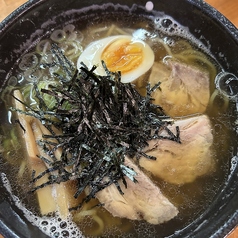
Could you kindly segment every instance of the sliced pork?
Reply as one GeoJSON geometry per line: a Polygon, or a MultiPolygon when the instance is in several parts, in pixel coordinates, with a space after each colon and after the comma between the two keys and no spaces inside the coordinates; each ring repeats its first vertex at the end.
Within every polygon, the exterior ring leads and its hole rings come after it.
{"type": "Polygon", "coordinates": [[[168,115],[172,116],[183,116],[198,113],[202,113],[206,110],[210,97],[209,76],[208,72],[203,71],[199,69],[173,60],[169,60],[167,67],[161,63],[158,63],[153,66],[149,81],[153,87],[154,83],[161,82],[160,89],[162,90],[157,90],[151,95],[155,99],[154,103],[160,105],[168,115]]]}
{"type": "MultiPolygon", "coordinates": [[[[146,154],[156,156],[156,160],[151,160],[143,157],[139,159],[140,166],[149,171],[154,175],[170,183],[177,184],[182,184],[192,182],[198,177],[206,174],[214,170],[214,160],[212,154],[213,135],[210,122],[207,116],[203,115],[185,119],[177,120],[173,125],[168,127],[174,134],[176,130],[176,126],[179,126],[181,143],[179,143],[165,139],[154,140],[149,142],[149,146],[146,150],[146,154]]],[[[161,134],[165,136],[167,134],[161,134]]]]}
{"type": "Polygon", "coordinates": [[[118,190],[114,184],[104,189],[96,194],[96,196],[101,203],[105,204],[105,208],[114,216],[123,218],[127,218],[133,220],[139,220],[143,219],[152,224],[159,224],[169,220],[175,217],[178,213],[177,208],[163,195],[158,187],[129,159],[127,157],[125,160],[125,164],[134,170],[137,174],[135,177],[138,182],[136,184],[126,177],[127,187],[126,189],[122,182],[120,182],[120,185],[125,195],[121,195],[118,190]]]}

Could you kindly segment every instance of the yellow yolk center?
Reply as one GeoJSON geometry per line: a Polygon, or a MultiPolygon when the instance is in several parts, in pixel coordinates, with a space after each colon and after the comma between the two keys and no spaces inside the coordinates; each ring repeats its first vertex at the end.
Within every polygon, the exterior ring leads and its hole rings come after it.
{"type": "Polygon", "coordinates": [[[118,39],[107,46],[102,53],[101,59],[104,61],[108,69],[113,72],[119,71],[123,74],[131,71],[137,68],[141,63],[143,59],[143,50],[141,46],[141,44],[132,42],[130,40],[126,39],[118,39]]]}

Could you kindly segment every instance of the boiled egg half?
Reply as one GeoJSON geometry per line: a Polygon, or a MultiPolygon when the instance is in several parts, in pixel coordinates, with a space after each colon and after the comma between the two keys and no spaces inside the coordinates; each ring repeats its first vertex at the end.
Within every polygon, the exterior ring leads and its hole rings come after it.
{"type": "Polygon", "coordinates": [[[94,66],[98,66],[94,72],[99,75],[105,76],[106,74],[101,62],[104,61],[108,69],[112,72],[121,72],[121,82],[128,83],[133,81],[141,76],[149,70],[152,66],[154,62],[154,53],[148,44],[141,40],[128,35],[120,35],[116,36],[112,36],[101,39],[93,42],[88,45],[82,53],[78,59],[77,63],[77,67],[79,70],[81,66],[82,68],[81,61],[90,69],[94,66]]]}

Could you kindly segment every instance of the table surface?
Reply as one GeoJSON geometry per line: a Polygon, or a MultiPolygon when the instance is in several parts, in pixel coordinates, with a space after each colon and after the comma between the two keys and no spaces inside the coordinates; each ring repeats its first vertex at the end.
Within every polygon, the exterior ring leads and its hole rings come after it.
{"type": "MultiPolygon", "coordinates": [[[[225,16],[237,27],[238,27],[238,0],[206,0],[206,2],[215,8],[219,11],[225,16]]],[[[27,0],[0,0],[0,21],[1,21],[9,14],[15,9],[19,6],[23,4],[27,0]]],[[[230,235],[225,238],[237,238],[238,236],[238,226],[230,235]]],[[[1,238],[1,234],[0,237],[1,238]]]]}

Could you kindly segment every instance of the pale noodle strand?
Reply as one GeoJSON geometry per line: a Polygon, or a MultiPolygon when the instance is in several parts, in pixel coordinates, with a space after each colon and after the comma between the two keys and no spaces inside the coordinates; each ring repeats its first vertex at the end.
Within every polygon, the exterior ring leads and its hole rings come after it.
{"type": "Polygon", "coordinates": [[[189,56],[187,57],[189,61],[190,60],[197,61],[195,60],[202,62],[202,64],[207,66],[210,70],[212,78],[213,77],[215,77],[217,73],[217,71],[214,65],[215,64],[213,64],[205,57],[198,56],[194,55],[189,56]]]}
{"type": "Polygon", "coordinates": [[[191,49],[187,49],[180,52],[179,54],[186,55],[192,55],[196,54],[198,56],[205,57],[205,56],[202,52],[194,50],[192,47],[191,49]]]}
{"type": "Polygon", "coordinates": [[[90,216],[94,222],[98,225],[96,229],[94,226],[93,231],[93,235],[97,235],[103,234],[104,228],[105,226],[103,220],[99,217],[95,208],[88,210],[86,209],[88,208],[82,208],[86,210],[83,210],[74,215],[74,220],[75,222],[79,222],[83,220],[86,216],[90,216]]]}
{"type": "Polygon", "coordinates": [[[191,44],[184,40],[180,40],[176,42],[176,46],[177,44],[179,47],[179,49],[182,49],[178,52],[186,51],[184,50],[192,49],[192,46],[190,45],[191,44]]]}
{"type": "Polygon", "coordinates": [[[208,59],[207,58],[202,52],[196,51],[193,49],[188,49],[176,54],[173,54],[173,57],[177,59],[182,61],[183,62],[188,63],[192,61],[198,64],[198,62],[202,63],[198,65],[202,66],[203,68],[207,68],[209,70],[211,78],[215,77],[217,73],[217,71],[215,65],[208,59]]]}
{"type": "MultiPolygon", "coordinates": [[[[124,35],[129,35],[131,33],[132,35],[133,31],[129,32],[127,32],[126,30],[116,26],[116,25],[113,24],[107,31],[106,35],[104,36],[106,37],[117,34],[124,35]]],[[[129,31],[129,29],[127,30],[129,31]]]]}
{"type": "Polygon", "coordinates": [[[167,44],[163,42],[164,41],[160,39],[156,39],[157,42],[161,44],[164,48],[166,52],[169,56],[172,56],[173,55],[171,50],[167,44]]]}
{"type": "Polygon", "coordinates": [[[130,29],[126,29],[124,30],[122,29],[117,27],[115,30],[117,33],[124,35],[128,35],[133,33],[134,32],[130,29]]]}
{"type": "Polygon", "coordinates": [[[117,27],[113,24],[108,30],[105,36],[106,37],[111,36],[109,35],[113,35],[112,34],[115,29],[117,27]]]}
{"type": "Polygon", "coordinates": [[[18,172],[17,176],[20,178],[22,178],[25,171],[26,171],[27,165],[26,160],[23,159],[21,162],[18,172]]]}
{"type": "Polygon", "coordinates": [[[103,220],[96,214],[92,216],[93,220],[98,224],[98,228],[96,230],[94,227],[93,231],[94,235],[98,235],[97,236],[100,234],[103,234],[104,228],[105,226],[103,220]]]}
{"type": "Polygon", "coordinates": [[[90,33],[91,32],[90,34],[93,35],[98,33],[102,33],[108,30],[104,28],[106,27],[98,27],[100,28],[91,29],[90,33]]]}
{"type": "Polygon", "coordinates": [[[214,102],[216,98],[216,97],[220,97],[222,98],[224,103],[223,103],[222,107],[219,107],[219,110],[223,110],[224,111],[228,108],[229,104],[229,98],[223,95],[216,89],[216,91],[215,89],[212,95],[211,95],[209,103],[209,107],[212,108],[214,104],[214,102]]]}
{"type": "Polygon", "coordinates": [[[87,210],[81,211],[74,215],[74,219],[77,221],[81,221],[85,216],[91,216],[96,215],[96,210],[92,209],[91,210],[87,210]]]}

